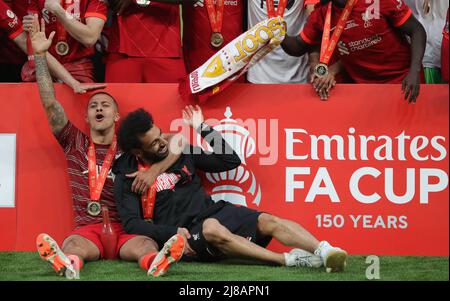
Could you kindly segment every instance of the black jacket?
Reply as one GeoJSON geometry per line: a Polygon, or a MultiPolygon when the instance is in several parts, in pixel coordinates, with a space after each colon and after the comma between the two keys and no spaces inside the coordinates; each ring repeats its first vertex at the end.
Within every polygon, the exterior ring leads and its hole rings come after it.
{"type": "Polygon", "coordinates": [[[206,125],[201,133],[202,137],[213,147],[213,153],[205,152],[200,147],[187,146],[188,152],[183,152],[178,160],[167,170],[165,174],[175,174],[179,176],[179,180],[173,188],[161,190],[157,192],[152,223],[144,220],[141,205],[141,196],[131,192],[132,179],[124,175],[137,171],[137,161],[134,155],[126,153],[117,159],[113,167],[113,172],[116,176],[114,182],[114,193],[115,199],[124,230],[128,233],[148,236],[156,240],[159,244],[163,243],[177,232],[178,227],[188,227],[196,216],[215,203],[202,187],[201,180],[196,173],[197,169],[207,172],[222,172],[237,168],[241,163],[240,158],[218,132],[206,125]]]}

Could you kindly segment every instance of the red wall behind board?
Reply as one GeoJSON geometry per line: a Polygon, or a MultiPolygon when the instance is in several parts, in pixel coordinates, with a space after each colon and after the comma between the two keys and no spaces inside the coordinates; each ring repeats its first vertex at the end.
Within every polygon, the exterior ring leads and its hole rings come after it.
{"type": "MultiPolygon", "coordinates": [[[[249,207],[294,220],[302,224],[320,239],[325,239],[348,250],[352,254],[403,255],[433,255],[448,256],[449,234],[449,206],[448,185],[440,192],[430,192],[428,204],[420,204],[419,185],[420,168],[442,169],[448,180],[448,128],[449,118],[448,85],[423,85],[418,103],[408,105],[402,98],[399,85],[339,85],[333,90],[331,100],[324,102],[317,99],[309,85],[255,85],[237,84],[202,105],[205,117],[222,120],[227,106],[231,107],[232,119],[259,119],[268,126],[270,119],[278,119],[277,158],[276,165],[261,165],[259,160],[268,156],[257,148],[254,155],[247,154],[245,170],[253,173],[262,193],[259,206],[251,203],[256,194],[248,193],[251,177],[241,185],[249,207]],[[421,135],[431,139],[439,135],[446,138],[440,142],[447,153],[442,161],[416,161],[407,153],[407,160],[377,161],[372,158],[374,147],[369,148],[369,160],[336,160],[336,150],[331,151],[332,160],[291,160],[286,157],[287,129],[302,129],[313,135],[339,135],[347,139],[349,127],[356,128],[355,138],[359,135],[389,136],[392,140],[404,131],[412,138],[421,135]],[[394,192],[401,196],[406,190],[406,168],[415,168],[415,195],[407,204],[395,204],[388,200],[385,193],[384,176],[386,168],[394,168],[394,192]],[[349,182],[355,171],[363,167],[374,167],[382,173],[378,178],[366,176],[360,180],[360,192],[367,194],[378,193],[382,199],[372,204],[362,204],[350,193],[349,182]],[[312,202],[305,199],[319,168],[326,168],[340,201],[333,203],[328,195],[318,195],[312,202]],[[295,181],[304,181],[304,189],[294,189],[294,200],[286,200],[287,183],[287,169],[293,167],[309,167],[312,175],[295,175],[295,181]],[[319,227],[318,218],[326,214],[343,216],[344,224],[340,227],[319,227]],[[407,229],[387,227],[387,216],[406,216],[407,229]],[[350,216],[372,215],[371,228],[364,228],[361,223],[354,224],[350,216]],[[379,215],[386,227],[373,227],[379,215]]],[[[0,88],[0,133],[17,133],[16,208],[0,208],[0,250],[35,251],[35,236],[42,232],[47,232],[60,242],[72,229],[71,201],[64,155],[51,133],[35,84],[2,84],[0,88]]],[[[149,110],[162,130],[169,131],[171,121],[180,117],[184,105],[178,95],[177,86],[169,84],[109,84],[106,90],[118,99],[122,115],[139,107],[149,110]]],[[[70,88],[56,84],[56,94],[73,123],[87,131],[84,118],[88,95],[73,95],[70,88]]],[[[308,136],[299,133],[295,138],[304,142],[294,144],[295,155],[309,154],[310,143],[308,136]]],[[[439,152],[429,145],[419,154],[438,156],[439,152]]],[[[269,246],[275,250],[286,250],[276,242],[269,246]]],[[[256,132],[250,132],[257,144],[261,138],[256,132]]],[[[232,185],[233,179],[224,179],[223,183],[232,185]]],[[[320,187],[325,187],[327,183],[321,182],[320,187]]],[[[397,150],[394,142],[394,155],[397,150]]]]}

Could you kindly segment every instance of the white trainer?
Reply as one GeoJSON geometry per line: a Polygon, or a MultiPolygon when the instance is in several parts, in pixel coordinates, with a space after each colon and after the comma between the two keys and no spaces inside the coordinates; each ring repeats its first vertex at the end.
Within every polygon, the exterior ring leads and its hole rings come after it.
{"type": "Polygon", "coordinates": [[[321,241],[317,249],[315,250],[314,254],[321,257],[328,273],[333,272],[340,272],[344,270],[346,266],[346,263],[348,255],[347,252],[339,248],[331,246],[327,241],[321,241]]]}
{"type": "Polygon", "coordinates": [[[284,253],[286,266],[307,267],[319,268],[323,266],[323,262],[321,257],[313,254],[307,251],[300,249],[293,249],[288,253],[284,253]]]}

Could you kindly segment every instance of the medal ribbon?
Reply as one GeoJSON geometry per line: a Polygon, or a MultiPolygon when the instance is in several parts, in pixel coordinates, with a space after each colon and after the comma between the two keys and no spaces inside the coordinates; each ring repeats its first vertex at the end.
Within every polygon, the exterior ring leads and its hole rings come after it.
{"type": "Polygon", "coordinates": [[[209,19],[211,27],[213,33],[220,33],[222,29],[223,22],[224,0],[205,0],[206,5],[209,19]]]}
{"type": "Polygon", "coordinates": [[[115,155],[117,151],[117,139],[114,135],[113,141],[109,148],[105,158],[98,178],[96,174],[96,156],[94,144],[91,138],[90,145],[88,149],[88,161],[89,179],[90,197],[92,201],[99,201],[101,193],[106,179],[110,168],[114,159],[115,155]]]}
{"type": "MultiPolygon", "coordinates": [[[[57,37],[56,42],[66,42],[67,44],[67,32],[64,27],[62,23],[58,21],[56,21],[56,26],[57,28],[56,33],[57,37]]],[[[65,12],[67,9],[66,0],[60,0],[60,3],[62,7],[64,10],[65,12]]]]}
{"type": "MultiPolygon", "coordinates": [[[[153,217],[154,207],[156,198],[157,188],[157,182],[155,179],[155,181],[147,191],[147,193],[143,194],[141,197],[141,202],[143,215],[145,220],[152,219],[153,217]]],[[[141,171],[145,171],[149,168],[145,166],[144,166],[139,163],[138,164],[138,170],[141,171]]]]}
{"type": "Polygon", "coordinates": [[[283,17],[284,15],[285,9],[287,4],[287,0],[279,0],[278,7],[276,11],[275,9],[274,0],[266,0],[266,3],[268,15],[269,18],[277,17],[278,16],[283,17]]]}
{"type": "Polygon", "coordinates": [[[320,58],[320,63],[328,65],[340,37],[344,30],[347,20],[351,13],[354,6],[358,0],[348,0],[345,7],[342,12],[334,31],[330,42],[331,24],[332,2],[329,3],[325,20],[324,29],[322,39],[320,58]]]}

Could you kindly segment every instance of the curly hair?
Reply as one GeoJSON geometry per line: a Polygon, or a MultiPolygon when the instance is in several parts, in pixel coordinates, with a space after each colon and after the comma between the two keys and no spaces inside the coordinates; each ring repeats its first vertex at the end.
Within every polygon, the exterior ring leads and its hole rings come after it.
{"type": "Polygon", "coordinates": [[[119,146],[123,152],[129,152],[133,149],[138,149],[142,147],[142,144],[138,136],[144,134],[153,127],[153,118],[150,113],[149,113],[142,108],[140,108],[128,114],[123,120],[119,128],[117,136],[119,146]]]}

